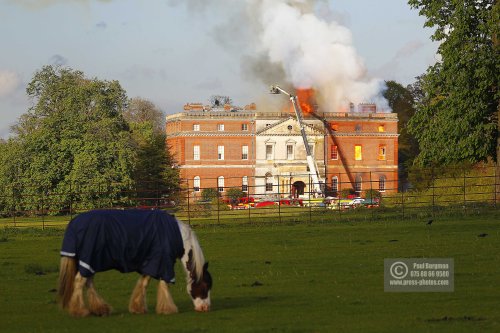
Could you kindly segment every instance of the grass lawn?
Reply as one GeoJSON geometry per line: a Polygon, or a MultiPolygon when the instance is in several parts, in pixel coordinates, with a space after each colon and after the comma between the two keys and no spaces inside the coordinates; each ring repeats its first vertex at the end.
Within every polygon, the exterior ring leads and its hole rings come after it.
{"type": "MultiPolygon", "coordinates": [[[[0,332],[302,332],[500,332],[500,221],[498,214],[478,216],[436,218],[430,227],[423,220],[402,221],[354,222],[342,221],[296,224],[263,224],[206,226],[195,228],[207,258],[214,281],[211,313],[194,313],[191,301],[186,293],[181,268],[177,267],[177,284],[171,289],[181,313],[172,316],[144,315],[131,315],[127,313],[128,299],[138,275],[113,272],[98,273],[95,280],[98,291],[115,308],[111,317],[75,319],[60,311],[55,303],[55,293],[62,229],[0,229],[0,332]],[[383,280],[383,259],[398,257],[455,258],[455,291],[447,293],[384,293],[383,280]],[[486,232],[486,238],[477,236],[486,232]]],[[[149,287],[149,308],[154,311],[156,286],[154,282],[149,287]]]]}

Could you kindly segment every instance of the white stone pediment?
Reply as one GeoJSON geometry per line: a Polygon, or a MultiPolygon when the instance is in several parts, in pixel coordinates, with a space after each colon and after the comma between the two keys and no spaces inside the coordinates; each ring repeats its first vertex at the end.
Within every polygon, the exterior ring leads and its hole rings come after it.
{"type": "MultiPolygon", "coordinates": [[[[300,126],[299,122],[295,118],[289,118],[269,126],[262,130],[256,133],[259,136],[292,136],[301,135],[300,126]]],[[[321,136],[325,134],[323,131],[318,129],[311,125],[305,123],[305,129],[306,135],[317,136],[317,135],[321,136]]]]}

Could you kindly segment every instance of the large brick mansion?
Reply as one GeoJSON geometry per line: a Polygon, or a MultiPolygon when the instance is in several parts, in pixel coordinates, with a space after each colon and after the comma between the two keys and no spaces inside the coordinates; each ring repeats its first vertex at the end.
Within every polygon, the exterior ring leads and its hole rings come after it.
{"type": "MultiPolygon", "coordinates": [[[[203,188],[216,188],[224,195],[228,188],[237,187],[251,195],[277,195],[284,197],[306,194],[313,191],[306,158],[306,151],[300,131],[300,127],[293,112],[258,111],[254,103],[242,108],[235,108],[229,105],[217,109],[199,104],[186,104],[183,112],[166,116],[167,143],[178,164],[181,177],[189,185],[191,198],[199,197],[203,188]]],[[[324,194],[336,196],[342,189],[351,188],[361,195],[365,190],[372,189],[387,193],[397,191],[398,151],[397,114],[378,111],[374,104],[361,104],[344,112],[327,112],[305,113],[304,118],[307,140],[313,154],[320,177],[325,184],[324,194]]]]}

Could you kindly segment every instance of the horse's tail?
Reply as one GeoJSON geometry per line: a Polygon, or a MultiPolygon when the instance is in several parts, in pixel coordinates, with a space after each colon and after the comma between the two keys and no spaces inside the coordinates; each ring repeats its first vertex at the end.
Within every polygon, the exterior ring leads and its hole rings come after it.
{"type": "Polygon", "coordinates": [[[58,288],[58,303],[63,309],[67,308],[73,292],[74,286],[74,282],[75,276],[77,272],[76,259],[71,257],[62,256],[60,263],[60,268],[58,288]]]}

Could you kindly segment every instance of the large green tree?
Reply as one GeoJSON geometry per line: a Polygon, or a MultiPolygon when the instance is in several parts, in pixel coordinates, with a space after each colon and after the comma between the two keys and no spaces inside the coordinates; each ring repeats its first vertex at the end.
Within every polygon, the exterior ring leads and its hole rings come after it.
{"type": "Polygon", "coordinates": [[[414,160],[418,154],[418,143],[413,135],[408,132],[408,122],[415,113],[415,99],[413,95],[414,89],[410,86],[406,87],[394,81],[387,81],[386,84],[387,88],[384,92],[384,96],[387,100],[389,105],[393,111],[398,114],[398,131],[399,135],[398,142],[398,155],[399,169],[398,167],[400,188],[405,188],[407,184],[408,174],[409,167],[413,164],[414,160]]]}
{"type": "Polygon", "coordinates": [[[2,153],[3,166],[0,170],[0,178],[3,185],[13,189],[12,200],[19,203],[14,197],[25,198],[25,204],[10,209],[48,209],[56,211],[67,208],[71,199],[84,203],[86,209],[103,205],[102,199],[105,195],[106,204],[119,197],[122,190],[130,186],[136,162],[136,154],[128,124],[122,115],[127,105],[126,94],[117,81],[106,81],[86,78],[82,72],[70,69],[47,66],[36,72],[32,80],[27,87],[27,92],[34,105],[24,114],[13,128],[13,137],[3,144],[2,153]]]}
{"type": "Polygon", "coordinates": [[[401,165],[408,166],[412,164],[414,159],[418,153],[418,144],[413,135],[408,133],[408,123],[415,113],[415,100],[411,89],[400,84],[394,81],[387,81],[386,84],[387,88],[384,92],[384,96],[387,100],[389,105],[393,111],[398,114],[398,133],[400,134],[398,140],[398,160],[401,165]]]}
{"type": "Polygon", "coordinates": [[[441,59],[419,78],[419,85],[422,95],[418,97],[417,111],[409,123],[409,132],[415,136],[419,143],[420,153],[417,159],[418,165],[439,165],[461,162],[476,162],[499,158],[497,151],[498,127],[498,102],[500,98],[498,87],[500,70],[498,46],[495,41],[499,31],[499,6],[497,0],[408,0],[409,5],[427,18],[425,26],[436,28],[432,39],[440,42],[438,52],[441,59]]]}
{"type": "Polygon", "coordinates": [[[171,198],[179,190],[180,179],[178,170],[172,167],[175,163],[166,145],[166,139],[164,114],[150,101],[140,98],[134,98],[129,101],[128,107],[124,114],[125,118],[129,123],[137,154],[137,164],[133,176],[138,188],[143,191],[142,197],[150,197],[154,194],[167,195],[171,198]]]}

